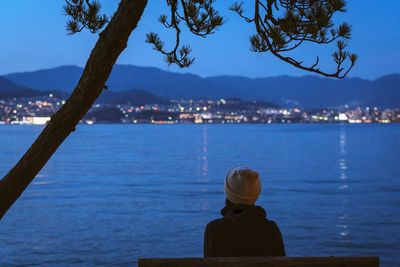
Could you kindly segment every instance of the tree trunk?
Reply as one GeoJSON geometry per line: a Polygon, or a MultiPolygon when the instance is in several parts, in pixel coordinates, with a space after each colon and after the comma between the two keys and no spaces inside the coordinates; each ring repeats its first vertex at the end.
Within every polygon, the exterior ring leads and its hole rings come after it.
{"type": "Polygon", "coordinates": [[[29,149],[7,175],[3,177],[0,183],[0,220],[42,168],[70,133],[74,131],[76,126],[90,108],[101,93],[116,61],[121,52],[125,49],[131,32],[135,29],[147,3],[147,0],[121,0],[118,9],[104,31],[99,34],[99,38],[87,62],[82,75],[76,87],[69,98],[60,110],[53,115],[50,121],[29,149]]]}

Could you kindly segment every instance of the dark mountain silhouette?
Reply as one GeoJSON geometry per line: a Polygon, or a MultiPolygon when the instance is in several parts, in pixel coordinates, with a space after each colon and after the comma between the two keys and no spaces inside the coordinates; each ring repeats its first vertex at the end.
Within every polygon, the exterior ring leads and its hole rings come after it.
{"type": "Polygon", "coordinates": [[[20,91],[20,90],[24,90],[28,89],[28,88],[17,84],[4,77],[0,76],[0,88],[1,92],[17,90],[20,91]]]}
{"type": "Polygon", "coordinates": [[[44,93],[42,92],[36,91],[26,87],[17,84],[4,77],[0,77],[0,99],[5,99],[12,98],[16,97],[16,98],[25,96],[30,97],[40,95],[44,93]]]}
{"type": "Polygon", "coordinates": [[[103,92],[97,101],[97,103],[123,104],[128,104],[138,106],[136,105],[157,104],[169,104],[170,100],[166,98],[160,97],[152,94],[144,90],[138,89],[131,90],[118,92],[113,92],[109,90],[103,92]]]}
{"type": "MultiPolygon", "coordinates": [[[[169,98],[198,98],[202,97],[213,98],[222,94],[221,90],[218,85],[211,86],[212,82],[192,74],[181,74],[163,71],[159,69],[151,67],[141,67],[126,65],[115,65],[107,83],[110,91],[124,91],[133,88],[144,88],[153,94],[169,98]]],[[[57,68],[30,72],[10,74],[5,77],[16,83],[40,90],[56,89],[71,92],[74,88],[78,81],[83,69],[75,66],[62,66],[57,68]]]]}
{"type": "Polygon", "coordinates": [[[238,98],[226,98],[226,101],[224,105],[220,105],[217,107],[214,106],[213,109],[215,109],[227,111],[232,111],[232,112],[240,110],[249,110],[263,108],[280,108],[279,106],[273,103],[264,101],[243,101],[242,99],[238,98]]]}
{"type": "MultiPolygon", "coordinates": [[[[254,100],[272,102],[282,106],[298,106],[307,108],[336,107],[345,105],[358,106],[400,107],[400,74],[388,75],[372,81],[358,78],[348,78],[341,80],[312,76],[293,77],[283,76],[253,79],[239,76],[220,76],[205,78],[191,74],[180,74],[149,67],[140,67],[128,65],[116,65],[107,83],[110,92],[124,91],[130,88],[144,88],[151,93],[166,98],[185,99],[192,98],[196,99],[203,98],[214,99],[224,97],[237,97],[249,101],[254,100]]],[[[20,73],[5,75],[9,79],[18,84],[40,90],[59,89],[57,90],[71,91],[79,79],[82,69],[75,66],[63,66],[57,68],[32,72],[20,73]]]]}
{"type": "Polygon", "coordinates": [[[125,116],[124,115],[121,110],[115,107],[103,107],[105,108],[91,110],[88,114],[84,115],[86,119],[91,119],[96,118],[97,123],[121,123],[121,119],[125,116]]]}
{"type": "MultiPolygon", "coordinates": [[[[171,103],[169,99],[162,97],[157,96],[143,90],[139,89],[135,89],[131,90],[118,92],[112,92],[108,90],[104,91],[100,97],[97,101],[97,103],[108,104],[128,104],[135,105],[158,104],[167,104],[171,103]]],[[[69,93],[64,91],[51,90],[45,91],[35,90],[22,86],[16,84],[3,77],[0,76],[0,99],[6,99],[28,97],[35,97],[48,96],[51,94],[55,97],[65,99],[69,96],[69,93]]]]}
{"type": "Polygon", "coordinates": [[[30,72],[17,73],[13,74],[5,75],[5,77],[14,82],[21,85],[26,86],[33,89],[45,91],[48,90],[60,90],[70,92],[74,89],[82,73],[82,68],[75,66],[64,66],[52,69],[41,70],[30,72]]]}
{"type": "Polygon", "coordinates": [[[1,76],[0,77],[0,99],[22,98],[23,97],[36,97],[45,96],[51,94],[59,98],[64,98],[68,97],[69,93],[62,91],[50,90],[46,91],[34,90],[24,86],[19,85],[1,76]]]}

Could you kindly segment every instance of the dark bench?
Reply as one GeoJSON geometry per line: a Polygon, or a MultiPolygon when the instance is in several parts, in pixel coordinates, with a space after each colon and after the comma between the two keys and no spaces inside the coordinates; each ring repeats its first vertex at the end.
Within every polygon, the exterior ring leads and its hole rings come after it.
{"type": "Polygon", "coordinates": [[[139,259],[138,267],[142,267],[219,267],[379,267],[379,257],[257,257],[251,258],[167,258],[139,259]]]}

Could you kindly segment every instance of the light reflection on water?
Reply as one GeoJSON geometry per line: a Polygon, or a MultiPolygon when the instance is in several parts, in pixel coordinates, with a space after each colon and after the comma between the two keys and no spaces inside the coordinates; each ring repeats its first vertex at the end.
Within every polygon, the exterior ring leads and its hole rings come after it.
{"type": "MultiPolygon", "coordinates": [[[[205,176],[205,179],[208,175],[208,154],[207,156],[208,148],[208,134],[207,125],[204,125],[203,128],[203,147],[202,152],[203,152],[202,156],[203,164],[203,176],[205,176]]],[[[205,180],[203,181],[207,181],[209,180],[205,180]]]]}
{"type": "MultiPolygon", "coordinates": [[[[135,125],[81,125],[65,142],[0,224],[0,266],[35,264],[39,266],[80,264],[85,265],[125,265],[134,263],[138,257],[194,257],[202,255],[203,230],[207,222],[218,217],[224,202],[223,180],[229,168],[239,165],[247,165],[260,171],[263,182],[263,191],[258,203],[266,208],[269,217],[278,223],[283,234],[288,255],[378,255],[382,257],[382,267],[400,266],[397,254],[400,249],[400,216],[398,208],[400,204],[400,126],[396,125],[175,125],[171,126],[135,125]]],[[[21,126],[0,126],[0,175],[5,174],[18,159],[40,131],[41,127],[21,126]]]]}
{"type": "MultiPolygon", "coordinates": [[[[341,125],[339,139],[340,156],[339,159],[340,184],[338,188],[341,191],[345,191],[343,195],[343,199],[340,203],[345,211],[349,200],[346,194],[346,191],[349,187],[347,183],[348,176],[347,175],[346,147],[346,132],[343,125],[341,125]]],[[[349,214],[343,213],[338,217],[339,221],[337,225],[339,229],[339,234],[342,239],[342,242],[348,242],[349,240],[348,235],[350,230],[349,227],[349,214]]]]}

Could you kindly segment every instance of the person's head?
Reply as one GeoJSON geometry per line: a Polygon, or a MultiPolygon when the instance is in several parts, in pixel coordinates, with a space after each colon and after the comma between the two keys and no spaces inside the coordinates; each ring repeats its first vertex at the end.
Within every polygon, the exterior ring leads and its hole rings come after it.
{"type": "Polygon", "coordinates": [[[226,177],[225,182],[225,193],[227,201],[237,205],[254,205],[259,196],[262,187],[258,172],[246,167],[235,167],[229,171],[226,177]]]}

